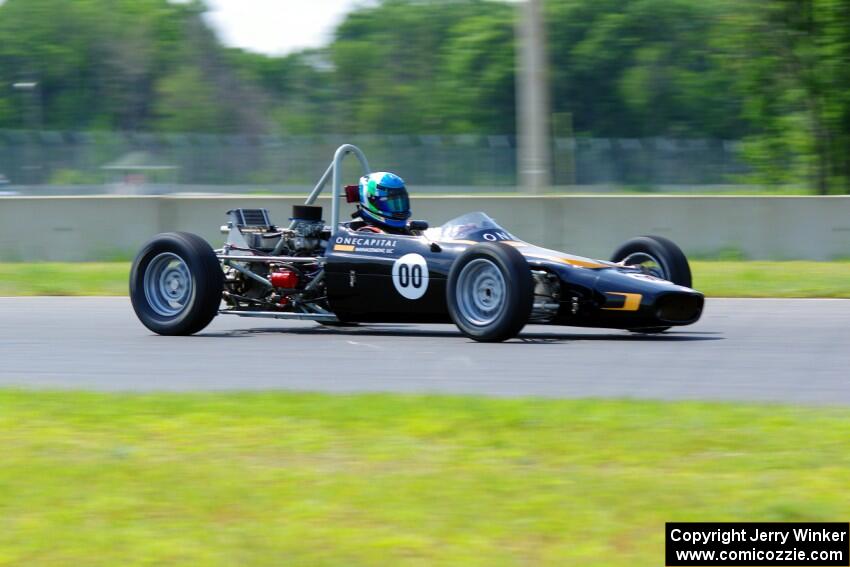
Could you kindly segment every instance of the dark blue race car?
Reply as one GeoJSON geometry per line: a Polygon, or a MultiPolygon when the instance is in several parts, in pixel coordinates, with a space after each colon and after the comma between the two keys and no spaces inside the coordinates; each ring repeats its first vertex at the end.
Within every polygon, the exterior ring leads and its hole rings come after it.
{"type": "Polygon", "coordinates": [[[218,251],[197,235],[179,232],[158,235],[145,245],[134,262],[130,280],[131,300],[141,322],[156,334],[183,335],[201,332],[216,315],[314,320],[325,325],[349,325],[359,323],[454,323],[463,334],[478,341],[502,341],[517,336],[527,323],[624,329],[655,334],[674,326],[693,324],[701,317],[705,297],[693,289],[688,261],[680,249],[666,238],[648,236],[631,239],[614,253],[611,261],[594,260],[525,243],[482,212],[468,213],[432,229],[423,221],[410,221],[402,233],[359,230],[357,223],[339,221],[339,205],[344,192],[339,175],[342,158],[354,153],[367,174],[370,170],[365,157],[355,146],[342,146],[304,206],[295,206],[290,226],[273,225],[266,209],[239,209],[229,212],[228,242],[218,251]],[[330,179],[334,183],[330,224],[324,222],[322,209],[312,205],[330,179]]]}

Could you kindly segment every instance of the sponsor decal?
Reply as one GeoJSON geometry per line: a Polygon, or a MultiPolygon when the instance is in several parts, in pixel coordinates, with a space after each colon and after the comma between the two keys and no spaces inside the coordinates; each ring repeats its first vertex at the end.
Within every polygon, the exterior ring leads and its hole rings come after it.
{"type": "Polygon", "coordinates": [[[397,246],[398,241],[394,239],[381,237],[361,237],[337,236],[334,242],[334,251],[343,252],[357,252],[383,254],[392,254],[397,246]]]}
{"type": "Polygon", "coordinates": [[[427,263],[424,257],[419,254],[411,253],[403,256],[395,261],[392,270],[392,278],[395,289],[404,297],[411,300],[417,300],[423,297],[428,288],[429,278],[429,273],[427,263]]]}
{"type": "Polygon", "coordinates": [[[504,241],[502,242],[511,241],[516,241],[517,239],[510,234],[504,231],[493,231],[489,232],[484,232],[482,236],[486,241],[493,242],[504,241]]]}

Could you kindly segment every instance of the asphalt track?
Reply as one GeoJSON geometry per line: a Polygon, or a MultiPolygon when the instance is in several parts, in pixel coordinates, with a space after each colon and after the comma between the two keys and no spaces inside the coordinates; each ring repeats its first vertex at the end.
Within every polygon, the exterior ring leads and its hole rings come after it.
{"type": "Polygon", "coordinates": [[[448,325],[374,325],[341,329],[325,328],[310,322],[287,322],[220,317],[202,334],[192,337],[159,337],[139,325],[126,298],[0,298],[0,385],[45,388],[133,391],[245,390],[276,389],[340,392],[429,392],[517,396],[740,400],[850,404],[850,300],[709,300],[701,322],[661,336],[643,336],[617,331],[537,326],[527,327],[521,338],[501,344],[480,344],[469,341],[448,325]]]}

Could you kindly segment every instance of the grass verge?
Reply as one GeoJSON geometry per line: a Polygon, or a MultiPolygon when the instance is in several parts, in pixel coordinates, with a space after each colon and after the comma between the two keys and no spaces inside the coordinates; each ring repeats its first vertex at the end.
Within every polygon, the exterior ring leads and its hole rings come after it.
{"type": "Polygon", "coordinates": [[[770,262],[764,261],[693,261],[691,264],[695,287],[712,297],[773,297],[828,298],[850,298],[850,261],[819,262],[801,261],[770,262]]]}
{"type": "Polygon", "coordinates": [[[0,296],[27,296],[50,295],[64,296],[93,295],[115,296],[128,294],[128,283],[130,264],[126,262],[46,263],[0,263],[0,296]]]}
{"type": "Polygon", "coordinates": [[[55,565],[427,565],[657,565],[662,563],[664,521],[839,521],[850,506],[850,410],[698,403],[512,400],[436,396],[273,394],[126,395],[0,391],[0,441],[3,463],[0,472],[0,564],[55,565]]]}
{"type": "MultiPolygon", "coordinates": [[[[850,298],[850,261],[822,262],[797,261],[779,262],[747,261],[691,261],[696,288],[710,296],[719,297],[829,297],[850,298]]],[[[0,296],[17,295],[127,295],[129,264],[121,262],[108,263],[0,263],[0,296]]]]}

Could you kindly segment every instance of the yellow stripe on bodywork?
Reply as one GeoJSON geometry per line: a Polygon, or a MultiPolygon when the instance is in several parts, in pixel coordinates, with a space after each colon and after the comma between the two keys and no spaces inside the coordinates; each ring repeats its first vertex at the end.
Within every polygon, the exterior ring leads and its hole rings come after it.
{"type": "MultiPolygon", "coordinates": [[[[596,269],[612,267],[611,265],[593,261],[560,256],[553,252],[552,254],[540,253],[536,253],[532,250],[523,253],[526,257],[539,258],[555,262],[559,262],[576,267],[596,269]]],[[[523,241],[486,241],[480,242],[468,240],[442,240],[438,243],[453,244],[466,244],[473,245],[491,242],[508,245],[517,248],[526,248],[528,247],[540,249],[523,241]]]]}
{"type": "Polygon", "coordinates": [[[583,260],[565,257],[554,256],[541,254],[536,254],[526,253],[525,255],[529,257],[538,258],[562,263],[576,267],[589,268],[593,269],[606,268],[610,267],[609,265],[587,260],[583,260]]]}
{"type": "Polygon", "coordinates": [[[355,251],[355,246],[351,245],[347,245],[337,244],[334,247],[334,251],[347,252],[351,252],[355,251]]]}
{"type": "Polygon", "coordinates": [[[606,292],[606,295],[620,296],[625,299],[623,306],[619,307],[610,307],[602,308],[602,310],[634,311],[639,309],[642,297],[641,294],[628,293],[614,292],[606,292]]]}
{"type": "Polygon", "coordinates": [[[565,258],[561,257],[556,259],[560,261],[570,265],[586,268],[606,268],[610,266],[597,262],[584,260],[580,260],[571,258],[565,258]]]}

